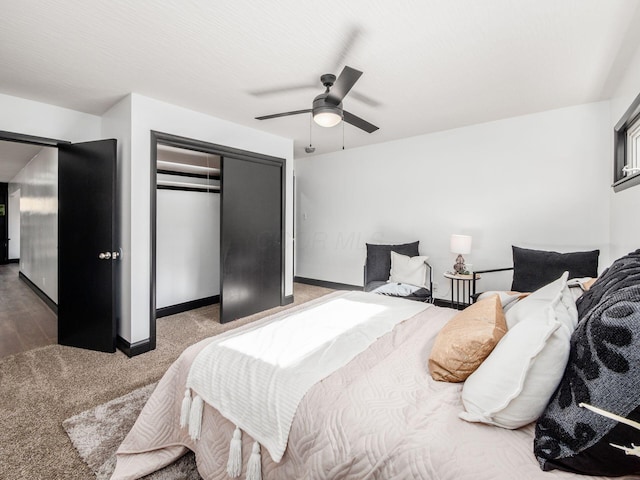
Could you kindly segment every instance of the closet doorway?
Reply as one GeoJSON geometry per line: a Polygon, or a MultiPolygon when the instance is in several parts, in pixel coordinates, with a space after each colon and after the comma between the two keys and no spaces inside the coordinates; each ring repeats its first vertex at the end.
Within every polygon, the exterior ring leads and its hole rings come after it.
{"type": "Polygon", "coordinates": [[[285,160],[260,154],[158,132],[151,132],[151,250],[152,280],[150,314],[150,332],[151,348],[155,348],[156,333],[154,320],[158,317],[220,301],[220,323],[229,321],[283,304],[284,294],[284,222],[285,160]],[[181,272],[181,278],[191,278],[180,281],[172,272],[182,270],[186,258],[193,267],[191,273],[181,272]],[[178,224],[194,229],[186,236],[175,228],[178,224]],[[177,294],[188,283],[189,288],[177,294]],[[183,240],[171,239],[183,235],[183,240]],[[173,262],[173,270],[166,267],[173,262]]]}
{"type": "Polygon", "coordinates": [[[220,302],[220,295],[220,155],[159,144],[157,148],[156,217],[156,315],[157,318],[220,302]]]}

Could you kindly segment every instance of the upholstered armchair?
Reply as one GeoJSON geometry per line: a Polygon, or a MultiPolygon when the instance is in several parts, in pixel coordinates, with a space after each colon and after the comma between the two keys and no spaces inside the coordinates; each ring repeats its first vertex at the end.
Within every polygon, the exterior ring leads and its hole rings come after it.
{"type": "Polygon", "coordinates": [[[532,292],[553,281],[560,277],[564,271],[569,271],[569,279],[584,277],[598,277],[598,264],[599,250],[579,252],[561,253],[557,252],[527,249],[513,246],[513,267],[474,271],[471,290],[472,298],[474,302],[480,294],[477,290],[476,282],[481,274],[513,270],[513,279],[510,290],[521,292],[532,292]]]}
{"type": "Polygon", "coordinates": [[[420,256],[418,252],[418,242],[398,245],[389,245],[367,244],[367,256],[364,268],[364,291],[369,292],[424,302],[433,302],[432,291],[433,280],[432,269],[425,256],[420,256]]]}

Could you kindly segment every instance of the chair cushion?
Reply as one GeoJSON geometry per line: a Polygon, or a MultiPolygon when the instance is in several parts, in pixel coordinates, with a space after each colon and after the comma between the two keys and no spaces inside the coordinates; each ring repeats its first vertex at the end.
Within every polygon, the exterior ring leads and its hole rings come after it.
{"type": "Polygon", "coordinates": [[[385,281],[389,280],[391,267],[391,259],[390,252],[394,251],[397,253],[411,257],[419,255],[418,249],[419,241],[410,243],[395,245],[366,244],[367,253],[366,266],[366,273],[365,284],[374,281],[385,281]]]}
{"type": "Polygon", "coordinates": [[[615,476],[640,474],[640,457],[628,454],[622,449],[610,445],[614,444],[626,448],[640,444],[640,430],[600,415],[579,405],[586,404],[635,421],[640,421],[640,249],[614,262],[579,300],[580,321],[571,339],[569,360],[561,382],[536,426],[534,452],[543,470],[559,469],[589,475],[615,476]]]}
{"type": "Polygon", "coordinates": [[[431,293],[429,289],[407,284],[399,283],[394,283],[383,281],[375,281],[367,284],[364,289],[367,292],[403,298],[411,300],[424,301],[431,299],[431,293]]]}
{"type": "Polygon", "coordinates": [[[565,253],[527,249],[513,246],[513,260],[514,272],[511,290],[522,292],[532,292],[560,277],[564,271],[569,271],[569,279],[579,277],[597,277],[599,250],[565,253]]]}

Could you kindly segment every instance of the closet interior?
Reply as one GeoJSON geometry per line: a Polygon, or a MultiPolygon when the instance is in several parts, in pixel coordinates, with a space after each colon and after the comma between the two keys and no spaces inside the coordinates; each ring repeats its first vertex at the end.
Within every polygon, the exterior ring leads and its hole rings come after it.
{"type": "Polygon", "coordinates": [[[156,318],[219,302],[220,298],[220,213],[221,175],[221,157],[214,154],[157,143],[156,203],[156,318]]]}

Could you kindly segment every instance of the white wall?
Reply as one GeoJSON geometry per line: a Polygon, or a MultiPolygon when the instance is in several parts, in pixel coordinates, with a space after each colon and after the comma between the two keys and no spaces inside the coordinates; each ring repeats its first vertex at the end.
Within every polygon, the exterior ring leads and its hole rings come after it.
{"type": "Polygon", "coordinates": [[[11,260],[20,258],[20,189],[14,187],[13,191],[9,193],[8,204],[8,233],[9,239],[8,258],[11,260]]]}
{"type": "Polygon", "coordinates": [[[123,237],[123,248],[131,263],[130,268],[131,303],[129,312],[123,312],[119,330],[119,335],[132,344],[149,338],[150,258],[150,131],[154,130],[286,159],[286,204],[287,208],[285,220],[286,245],[285,258],[285,295],[293,294],[293,206],[292,202],[293,148],[292,140],[279,137],[180,107],[132,93],[131,98],[132,125],[130,169],[125,165],[123,170],[131,186],[129,238],[123,237]]]}
{"type": "Polygon", "coordinates": [[[100,138],[101,117],[34,101],[6,95],[0,94],[0,130],[75,142],[94,140],[100,138]]]}
{"type": "Polygon", "coordinates": [[[131,258],[129,246],[131,242],[131,172],[131,97],[127,96],[107,111],[102,118],[101,138],[115,138],[117,142],[117,199],[120,231],[119,246],[122,250],[122,254],[119,260],[118,269],[120,288],[120,300],[117,308],[118,332],[122,337],[124,332],[130,332],[131,290],[131,258]]]}
{"type": "Polygon", "coordinates": [[[220,194],[214,193],[168,190],[157,190],[156,285],[156,306],[160,308],[213,296],[220,294],[220,194]]]}
{"type": "MultiPolygon", "coordinates": [[[[47,154],[36,163],[43,162],[41,166],[27,167],[9,183],[27,184],[27,189],[21,188],[21,271],[53,300],[57,303],[57,224],[52,215],[53,189],[55,188],[56,214],[57,216],[57,151],[53,150],[56,156],[56,168],[53,168],[53,159],[47,154]],[[49,235],[56,234],[52,237],[42,236],[43,230],[49,235]],[[53,177],[55,173],[55,186],[53,177]]],[[[16,133],[76,142],[94,140],[100,138],[101,117],[17,97],[0,94],[0,130],[16,133]]]]}
{"type": "Polygon", "coordinates": [[[20,190],[20,271],[24,275],[39,288],[54,302],[58,303],[58,153],[56,148],[45,147],[9,182],[9,195],[20,190]]]}
{"type": "MultiPolygon", "coordinates": [[[[472,253],[464,257],[478,270],[512,265],[511,245],[562,251],[601,249],[600,266],[608,265],[609,233],[609,193],[611,162],[608,102],[599,102],[482,124],[324,155],[296,159],[295,168],[297,195],[296,214],[296,276],[362,286],[366,243],[390,243],[420,240],[420,253],[429,256],[434,269],[434,281],[440,284],[435,296],[447,297],[448,287],[442,276],[454,263],[455,255],[449,251],[449,237],[453,233],[473,235],[472,253]]],[[[485,277],[482,288],[504,287],[503,278],[485,277]]]]}
{"type": "MultiPolygon", "coordinates": [[[[611,223],[610,227],[611,237],[611,259],[613,260],[630,252],[640,248],[640,224],[637,213],[640,209],[640,186],[635,186],[617,193],[610,189],[611,223]]],[[[611,118],[608,128],[611,139],[611,145],[613,144],[613,129],[632,102],[640,93],[640,48],[638,48],[628,65],[626,71],[614,92],[611,99],[611,118]]],[[[613,160],[612,156],[613,146],[612,145],[608,157],[610,168],[608,174],[609,183],[613,183],[613,160]]]]}

